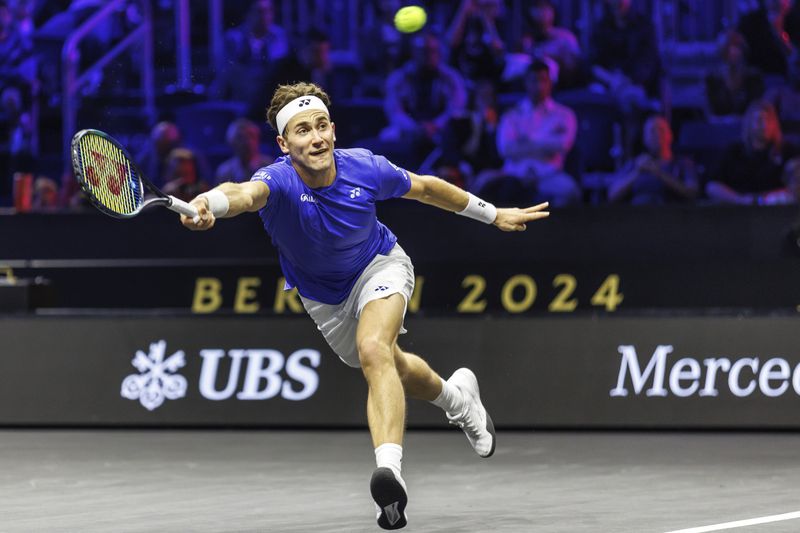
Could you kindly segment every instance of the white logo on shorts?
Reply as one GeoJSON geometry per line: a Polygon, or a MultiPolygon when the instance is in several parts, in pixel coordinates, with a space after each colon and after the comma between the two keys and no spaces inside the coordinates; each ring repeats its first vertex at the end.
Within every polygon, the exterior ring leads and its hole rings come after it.
{"type": "Polygon", "coordinates": [[[361,191],[360,187],[356,187],[350,191],[350,198],[353,199],[360,196],[361,195],[361,191]]]}

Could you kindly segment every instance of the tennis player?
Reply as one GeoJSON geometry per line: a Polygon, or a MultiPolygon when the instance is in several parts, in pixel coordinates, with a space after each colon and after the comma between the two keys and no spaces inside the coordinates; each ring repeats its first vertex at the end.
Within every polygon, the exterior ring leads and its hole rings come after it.
{"type": "Polygon", "coordinates": [[[365,149],[335,149],[335,126],[329,114],[330,98],[319,86],[307,82],[278,86],[267,111],[268,122],[278,133],[276,140],[285,157],[257,171],[247,183],[224,183],[192,200],[199,213],[199,221],[181,216],[182,224],[193,230],[209,230],[218,218],[232,217],[247,212],[258,212],[278,252],[287,290],[296,286],[304,306],[335,353],[350,367],[361,368],[368,384],[367,414],[377,465],[369,486],[377,507],[379,527],[398,530],[406,525],[407,490],[401,472],[406,396],[426,400],[443,409],[451,423],[461,427],[478,456],[490,457],[495,449],[495,427],[481,401],[477,379],[471,370],[461,367],[445,382],[423,359],[398,347],[398,334],[407,332],[402,326],[415,281],[412,263],[389,228],[376,219],[376,201],[400,197],[415,200],[496,226],[503,231],[524,231],[527,223],[549,216],[546,203],[524,209],[498,208],[438,178],[412,173],[365,149]]]}

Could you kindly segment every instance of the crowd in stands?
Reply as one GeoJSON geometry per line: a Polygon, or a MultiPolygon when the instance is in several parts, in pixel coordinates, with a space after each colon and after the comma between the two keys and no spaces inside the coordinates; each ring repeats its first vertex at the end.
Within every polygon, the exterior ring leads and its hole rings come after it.
{"type": "MultiPolygon", "coordinates": [[[[396,0],[358,2],[364,24],[358,31],[357,61],[333,61],[331,36],[318,26],[300,32],[278,25],[278,0],[253,0],[239,21],[225,28],[223,67],[212,71],[204,97],[211,102],[228,102],[226,123],[216,125],[218,140],[210,144],[198,137],[200,111],[180,115],[164,108],[135,159],[156,184],[185,200],[223,181],[242,181],[279,155],[263,115],[271,93],[279,84],[305,80],[319,84],[331,95],[340,146],[364,146],[411,170],[433,174],[498,203],[519,205],[546,200],[557,206],[604,203],[642,205],[678,203],[767,205],[797,203],[800,198],[800,1],[758,0],[718,36],[718,62],[696,83],[703,96],[691,112],[679,112],[671,100],[670,77],[652,18],[633,0],[597,0],[597,15],[585,37],[559,25],[559,3],[551,0],[524,1],[521,31],[511,33],[510,0],[461,0],[417,34],[401,34],[393,25],[393,14],[406,3],[396,0]]],[[[59,78],[51,60],[52,48],[103,2],[73,1],[0,0],[0,205],[47,210],[84,205],[71,176],[41,176],[37,163],[34,102],[57,107],[59,78]]],[[[136,13],[125,12],[119,22],[101,30],[84,52],[90,61],[136,13]]]]}

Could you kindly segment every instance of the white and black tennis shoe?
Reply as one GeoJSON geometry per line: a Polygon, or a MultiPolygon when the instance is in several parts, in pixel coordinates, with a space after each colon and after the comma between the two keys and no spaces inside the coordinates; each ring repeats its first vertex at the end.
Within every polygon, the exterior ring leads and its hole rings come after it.
{"type": "Polygon", "coordinates": [[[460,427],[464,432],[473,448],[480,457],[487,458],[492,456],[495,450],[496,442],[496,435],[494,426],[491,418],[481,402],[477,379],[473,372],[466,368],[459,368],[447,381],[461,391],[464,402],[461,412],[453,414],[447,414],[450,424],[460,427]]]}
{"type": "Polygon", "coordinates": [[[400,475],[395,473],[390,467],[379,467],[373,473],[370,484],[370,490],[376,505],[377,522],[380,527],[387,530],[401,529],[407,525],[407,517],[405,511],[408,499],[405,483],[400,475]]]}

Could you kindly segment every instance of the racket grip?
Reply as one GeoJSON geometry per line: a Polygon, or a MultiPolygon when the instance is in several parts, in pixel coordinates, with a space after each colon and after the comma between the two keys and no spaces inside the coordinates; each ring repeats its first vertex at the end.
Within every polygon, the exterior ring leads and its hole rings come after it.
{"type": "Polygon", "coordinates": [[[172,210],[179,213],[192,218],[197,222],[198,213],[195,207],[175,197],[170,195],[169,198],[172,201],[168,207],[172,210]]]}

